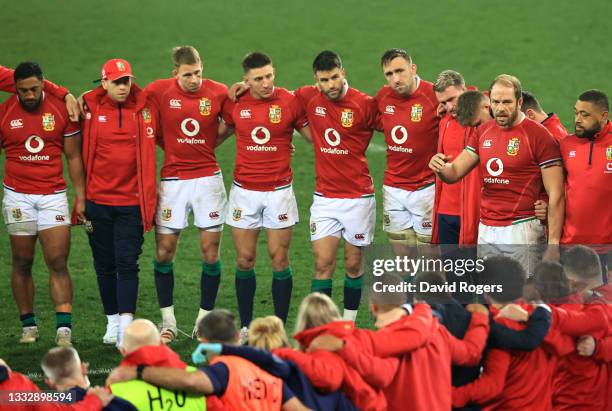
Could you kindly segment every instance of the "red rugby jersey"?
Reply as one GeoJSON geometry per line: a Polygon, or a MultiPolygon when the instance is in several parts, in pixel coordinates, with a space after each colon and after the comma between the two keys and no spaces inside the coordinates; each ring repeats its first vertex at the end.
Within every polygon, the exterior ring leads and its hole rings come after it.
{"type": "Polygon", "coordinates": [[[438,128],[439,118],[436,111],[438,102],[434,92],[432,83],[419,79],[419,84],[416,90],[407,98],[399,95],[389,87],[385,85],[378,91],[375,98],[378,111],[378,121],[377,128],[383,131],[387,147],[387,166],[384,176],[384,185],[412,191],[433,183],[435,179],[434,173],[428,166],[429,160],[436,152],[438,137],[438,128]]]}
{"type": "Polygon", "coordinates": [[[70,121],[64,103],[59,99],[44,92],[42,104],[33,112],[26,111],[21,105],[17,96],[12,96],[0,106],[0,142],[6,154],[4,186],[14,191],[27,194],[50,194],[65,191],[66,183],[63,177],[63,165],[62,158],[64,138],[78,134],[80,130],[78,123],[70,121]]]}
{"type": "Polygon", "coordinates": [[[561,153],[566,170],[565,195],[565,219],[561,244],[612,244],[612,209],[609,205],[612,194],[612,123],[608,123],[592,140],[571,135],[561,141],[561,153]]]}
{"type": "Polygon", "coordinates": [[[544,127],[546,127],[556,140],[559,142],[563,139],[569,134],[566,128],[564,127],[559,118],[555,113],[549,113],[547,118],[541,123],[544,127]]]}
{"type": "Polygon", "coordinates": [[[300,129],[308,125],[302,106],[294,94],[283,88],[276,87],[272,95],[266,99],[255,99],[249,92],[240,98],[236,103],[228,101],[223,110],[223,120],[231,127],[235,128],[236,142],[236,161],[234,171],[234,183],[249,190],[264,191],[271,191],[281,187],[286,186],[292,182],[291,155],[290,146],[294,129],[300,129]]]}
{"type": "Polygon", "coordinates": [[[481,204],[481,221],[488,226],[508,226],[514,221],[535,216],[534,203],[539,197],[543,187],[540,168],[561,159],[558,143],[554,139],[545,127],[525,117],[519,124],[508,129],[498,126],[493,119],[479,127],[469,140],[466,149],[478,155],[480,160],[480,168],[483,185],[481,204]]]}
{"type": "MultiPolygon", "coordinates": [[[[452,158],[456,158],[463,150],[465,146],[465,138],[466,128],[462,126],[455,118],[449,115],[440,124],[439,137],[441,144],[442,153],[452,156],[452,158]]],[[[451,184],[444,183],[440,180],[441,187],[440,194],[440,198],[437,212],[441,214],[460,216],[461,211],[461,183],[451,184]]]]}
{"type": "Polygon", "coordinates": [[[161,179],[187,179],[198,178],[212,175],[220,169],[214,151],[218,135],[219,122],[223,106],[227,99],[227,88],[224,84],[208,79],[204,79],[198,91],[193,93],[182,90],[175,78],[169,78],[154,81],[145,88],[145,92],[153,98],[158,105],[163,137],[162,144],[165,154],[161,174],[161,179]]]}
{"type": "Polygon", "coordinates": [[[312,136],[315,157],[316,193],[329,198],[355,198],[373,196],[374,188],[365,153],[373,134],[373,130],[376,126],[376,103],[373,98],[349,86],[345,95],[338,101],[332,101],[313,86],[304,86],[295,91],[305,107],[312,136]]]}
{"type": "MultiPolygon", "coordinates": [[[[16,92],[14,81],[14,70],[0,65],[0,90],[5,92],[12,93],[16,92]]],[[[57,85],[47,80],[44,80],[44,88],[45,92],[54,96],[62,101],[69,92],[66,88],[57,85]]]]}

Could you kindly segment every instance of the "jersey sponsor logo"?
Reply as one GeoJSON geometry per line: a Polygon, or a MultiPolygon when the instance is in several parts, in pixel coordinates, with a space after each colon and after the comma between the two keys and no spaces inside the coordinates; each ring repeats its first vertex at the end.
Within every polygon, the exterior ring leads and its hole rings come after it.
{"type": "Polygon", "coordinates": [[[149,127],[146,127],[147,138],[154,138],[154,131],[153,127],[147,126],[149,127]]]}
{"type": "Polygon", "coordinates": [[[341,125],[346,128],[348,128],[352,127],[354,119],[354,114],[352,110],[350,109],[343,109],[342,113],[341,114],[341,125]]]}
{"type": "Polygon", "coordinates": [[[182,107],[182,101],[179,99],[173,99],[169,100],[169,107],[173,109],[181,109],[182,107]]]}
{"type": "Polygon", "coordinates": [[[608,146],[606,150],[606,158],[608,161],[612,161],[612,145],[610,146],[608,146]]]}
{"type": "Polygon", "coordinates": [[[55,217],[55,221],[58,222],[65,222],[65,216],[63,215],[56,215],[55,217]]]}
{"type": "Polygon", "coordinates": [[[172,209],[170,208],[163,208],[161,211],[160,216],[163,221],[170,221],[172,217],[172,209]]]}
{"type": "Polygon", "coordinates": [[[90,120],[92,116],[90,112],[87,112],[85,116],[86,120],[90,120]]]}
{"type": "Polygon", "coordinates": [[[281,122],[281,115],[282,115],[281,111],[281,107],[277,105],[272,105],[269,109],[269,121],[274,124],[277,124],[281,122]]]}
{"type": "Polygon", "coordinates": [[[332,148],[326,147],[320,147],[320,150],[322,153],[339,155],[349,155],[349,149],[340,149],[336,147],[340,144],[341,138],[339,132],[332,128],[327,128],[324,133],[324,137],[326,141],[332,148]]]}
{"type": "Polygon", "coordinates": [[[200,99],[199,104],[199,113],[204,116],[208,116],[211,114],[212,104],[210,100],[210,99],[204,97],[200,99]]]}
{"type": "Polygon", "coordinates": [[[576,156],[576,152],[575,150],[571,150],[569,153],[569,158],[575,158],[576,156]]]}
{"type": "Polygon", "coordinates": [[[42,124],[44,131],[54,131],[55,127],[55,119],[53,114],[51,113],[45,113],[42,117],[42,124]]]}
{"type": "Polygon", "coordinates": [[[519,151],[520,141],[518,137],[513,137],[515,138],[510,139],[508,143],[507,150],[507,154],[511,156],[515,156],[517,155],[519,151]]]}
{"type": "Polygon", "coordinates": [[[15,119],[10,121],[10,128],[13,129],[23,128],[23,120],[21,119],[15,119]]]}
{"type": "Polygon", "coordinates": [[[395,112],[395,106],[393,105],[387,105],[385,109],[385,114],[394,114],[395,112]]]}
{"type": "Polygon", "coordinates": [[[491,148],[492,146],[492,140],[490,139],[486,139],[488,140],[484,140],[482,147],[483,148],[491,148]]]}
{"type": "Polygon", "coordinates": [[[326,115],[326,109],[325,107],[317,106],[315,109],[315,115],[323,117],[327,116],[326,115]]]}
{"type": "Polygon", "coordinates": [[[36,135],[31,135],[25,142],[25,147],[28,152],[34,154],[36,154],[43,150],[43,149],[45,145],[44,140],[40,137],[36,135]]]}
{"type": "Polygon", "coordinates": [[[151,113],[149,109],[150,108],[143,108],[141,112],[142,114],[143,122],[146,123],[150,123],[152,120],[151,113]]]}
{"type": "Polygon", "coordinates": [[[213,211],[209,213],[209,218],[213,220],[221,218],[220,217],[220,213],[217,211],[213,211]]]}
{"type": "Polygon", "coordinates": [[[246,146],[247,150],[252,151],[277,151],[277,146],[261,147],[271,140],[271,136],[270,132],[266,127],[258,126],[253,129],[251,133],[251,139],[259,146],[246,146]]]}
{"type": "Polygon", "coordinates": [[[408,133],[407,129],[403,126],[399,125],[397,125],[391,129],[391,138],[395,143],[400,145],[405,143],[407,141],[408,137],[408,133]]]}
{"type": "Polygon", "coordinates": [[[491,177],[487,177],[483,178],[483,181],[488,184],[503,184],[505,185],[510,184],[510,180],[502,178],[496,178],[503,173],[504,167],[502,160],[498,158],[492,158],[487,161],[486,166],[487,171],[491,177]],[[492,167],[495,166],[495,169],[492,167]]]}
{"type": "Polygon", "coordinates": [[[23,218],[23,214],[21,209],[19,208],[13,208],[11,211],[11,213],[13,220],[18,221],[19,221],[23,218]]]}
{"type": "Polygon", "coordinates": [[[232,219],[235,221],[239,221],[241,218],[242,210],[239,208],[234,208],[232,212],[232,219]]]}
{"type": "Polygon", "coordinates": [[[251,110],[249,109],[244,109],[240,110],[240,118],[243,119],[250,119],[251,117],[251,110]]]}
{"type": "Polygon", "coordinates": [[[423,112],[423,107],[422,105],[417,103],[412,106],[411,111],[411,121],[414,122],[420,122],[422,118],[423,112]]]}
{"type": "Polygon", "coordinates": [[[288,220],[288,215],[285,213],[283,214],[278,215],[278,218],[279,222],[287,222],[288,220]]]}
{"type": "MultiPolygon", "coordinates": [[[[194,119],[190,118],[187,118],[182,121],[180,126],[182,133],[188,137],[193,137],[197,135],[199,133],[200,129],[200,125],[198,121],[194,119]]],[[[180,140],[182,139],[177,139],[180,140]]]]}
{"type": "Polygon", "coordinates": [[[365,240],[365,234],[363,233],[359,233],[354,235],[355,240],[357,240],[361,241],[365,240]]]}
{"type": "Polygon", "coordinates": [[[99,115],[98,117],[98,121],[101,123],[103,123],[107,122],[107,119],[105,115],[99,115]]]}
{"type": "Polygon", "coordinates": [[[606,166],[606,172],[604,173],[609,174],[612,172],[612,162],[608,162],[606,166]]]}

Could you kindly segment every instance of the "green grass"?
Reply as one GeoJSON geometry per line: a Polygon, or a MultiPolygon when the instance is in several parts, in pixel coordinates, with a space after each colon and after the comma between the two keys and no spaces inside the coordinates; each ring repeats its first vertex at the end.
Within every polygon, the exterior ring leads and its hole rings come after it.
{"type": "MultiPolygon", "coordinates": [[[[372,94],[384,83],[378,60],[384,49],[402,46],[411,52],[422,77],[431,81],[442,70],[451,68],[462,72],[468,83],[484,88],[499,73],[516,74],[525,88],[535,93],[546,111],[557,111],[565,125],[571,130],[572,107],[579,92],[594,87],[611,93],[609,34],[610,2],[601,0],[580,4],[566,0],[534,2],[524,0],[502,3],[479,1],[398,2],[330,1],[288,2],[268,1],[216,2],[191,0],[174,3],[163,1],[114,1],[98,4],[74,0],[56,1],[37,0],[24,3],[3,1],[0,22],[0,64],[12,67],[24,60],[39,61],[48,77],[78,94],[92,87],[91,80],[98,78],[101,64],[110,57],[128,58],[141,86],[171,73],[170,50],[175,45],[190,44],[201,50],[207,76],[230,85],[241,76],[240,60],[248,51],[261,50],[271,54],[277,71],[277,85],[291,89],[312,82],[311,61],[320,50],[333,49],[342,55],[350,85],[372,94]]],[[[30,347],[16,344],[21,328],[10,290],[10,252],[5,226],[0,224],[0,315],[3,320],[0,335],[0,356],[18,370],[31,374],[39,371],[39,360],[53,342],[54,319],[48,293],[46,268],[38,251],[34,268],[37,294],[36,309],[42,340],[30,347]]],[[[120,361],[116,349],[100,345],[105,323],[85,233],[77,228],[73,232],[70,268],[74,283],[74,344],[92,369],[111,368],[120,361]]],[[[314,182],[314,161],[311,147],[297,139],[294,185],[302,222],[295,227],[291,255],[295,278],[292,318],[301,298],[309,292],[313,265],[307,224],[314,182]]],[[[179,327],[189,331],[198,308],[200,263],[197,232],[192,227],[183,233],[175,263],[176,281],[175,301],[179,327]]],[[[159,320],[152,274],[154,237],[147,235],[141,262],[138,316],[159,320]]],[[[270,289],[271,272],[264,241],[260,241],[256,269],[258,276],[255,315],[272,313],[270,289]]],[[[218,307],[236,308],[233,283],[234,255],[229,232],[226,228],[222,243],[223,274],[218,307]]],[[[375,135],[368,157],[377,188],[381,187],[385,160],[382,135],[375,135]]],[[[234,148],[231,140],[219,149],[218,156],[228,188],[233,170],[234,148]]],[[[342,259],[338,260],[334,296],[341,303],[342,259]]],[[[183,338],[172,347],[185,356],[193,347],[193,341],[183,338]]],[[[372,324],[365,309],[359,315],[360,324],[372,324]]],[[[378,225],[376,244],[386,243],[378,225]]],[[[91,375],[94,382],[104,381],[102,374],[91,375]]],[[[378,195],[379,216],[382,204],[378,195]]]]}

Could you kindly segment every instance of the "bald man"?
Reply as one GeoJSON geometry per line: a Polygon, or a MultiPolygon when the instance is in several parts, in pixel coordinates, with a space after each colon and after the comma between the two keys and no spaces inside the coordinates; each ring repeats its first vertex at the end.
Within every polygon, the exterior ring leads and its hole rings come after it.
{"type": "MultiPolygon", "coordinates": [[[[88,393],[90,386],[87,376],[87,365],[81,362],[78,352],[73,347],[57,347],[49,350],[43,358],[41,366],[45,375],[45,383],[52,389],[61,392],[66,392],[73,396],[71,402],[80,402],[93,394],[88,393]]],[[[138,410],[132,404],[125,400],[117,397],[113,397],[102,410],[105,411],[134,411],[138,410]]]]}
{"type": "MultiPolygon", "coordinates": [[[[138,367],[153,366],[178,368],[183,369],[188,367],[173,350],[161,343],[161,338],[157,328],[151,321],[144,319],[136,319],[126,328],[120,351],[124,358],[121,362],[120,366],[134,366],[138,367]]],[[[109,385],[111,390],[115,396],[123,398],[135,405],[136,409],[143,411],[148,411],[155,408],[155,404],[172,409],[179,408],[186,411],[220,409],[215,407],[212,400],[207,401],[206,397],[193,395],[186,395],[184,391],[163,389],[140,380],[134,380],[109,385]]]]}

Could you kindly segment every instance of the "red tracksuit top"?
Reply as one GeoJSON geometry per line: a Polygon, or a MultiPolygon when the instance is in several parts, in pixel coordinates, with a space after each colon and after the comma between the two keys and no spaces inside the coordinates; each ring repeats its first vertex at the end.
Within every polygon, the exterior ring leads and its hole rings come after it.
{"type": "MultiPolygon", "coordinates": [[[[136,84],[132,84],[130,95],[121,110],[117,109],[113,111],[113,115],[108,115],[102,105],[109,105],[106,91],[101,86],[82,96],[88,110],[81,127],[83,139],[82,157],[86,173],[86,191],[88,200],[110,205],[131,205],[123,203],[125,190],[114,192],[114,185],[120,182],[137,190],[134,203],[140,206],[144,230],[148,232],[153,226],[157,199],[156,164],[156,139],[159,133],[158,111],[154,104],[136,84]],[[122,158],[126,155],[132,155],[134,163],[133,171],[135,175],[112,175],[117,171],[113,166],[112,157],[105,156],[103,159],[108,161],[102,164],[97,157],[98,144],[106,144],[107,151],[114,148],[99,140],[99,132],[109,123],[116,126],[114,133],[119,129],[120,117],[129,119],[130,130],[127,136],[133,138],[129,142],[122,133],[122,145],[116,144],[117,156],[122,158]],[[98,194],[91,187],[92,181],[103,194],[102,202],[94,197],[98,194]],[[106,178],[91,179],[94,165],[97,173],[102,172],[106,178]],[[126,149],[133,153],[125,153],[126,149]]],[[[128,170],[127,164],[123,163],[121,170],[128,170]]],[[[73,223],[77,222],[73,215],[73,223]]]]}

